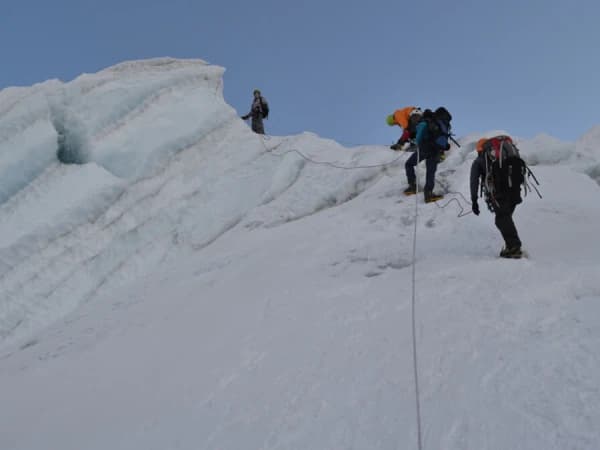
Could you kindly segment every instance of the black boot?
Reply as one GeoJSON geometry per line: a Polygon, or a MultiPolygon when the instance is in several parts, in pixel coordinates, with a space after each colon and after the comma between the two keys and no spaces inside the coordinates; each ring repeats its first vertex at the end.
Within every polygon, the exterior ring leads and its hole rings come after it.
{"type": "Polygon", "coordinates": [[[522,257],[523,255],[522,251],[520,247],[506,247],[501,250],[499,257],[508,258],[518,259],[522,257]]]}
{"type": "Polygon", "coordinates": [[[409,184],[409,186],[404,190],[404,194],[407,195],[412,195],[416,194],[417,191],[416,184],[409,184]]]}
{"type": "Polygon", "coordinates": [[[435,194],[431,191],[424,191],[424,197],[425,203],[428,203],[437,201],[443,199],[443,195],[439,194],[435,194]]]}

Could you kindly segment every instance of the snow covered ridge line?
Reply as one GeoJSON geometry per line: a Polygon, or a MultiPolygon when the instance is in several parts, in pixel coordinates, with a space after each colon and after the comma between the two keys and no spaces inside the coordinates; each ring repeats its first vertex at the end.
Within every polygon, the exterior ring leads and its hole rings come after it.
{"type": "MultiPolygon", "coordinates": [[[[211,92],[217,102],[222,98],[222,68],[208,65],[202,60],[177,60],[166,58],[146,61],[135,61],[124,63],[92,75],[82,75],[70,83],[48,82],[30,88],[32,94],[28,94],[20,88],[17,93],[1,95],[15,102],[0,120],[0,203],[6,200],[39,174],[56,159],[57,152],[64,146],[68,155],[63,161],[72,163],[97,162],[115,174],[110,164],[104,164],[103,159],[108,156],[101,148],[87,148],[119,130],[125,124],[154,106],[160,108],[162,101],[171,102],[173,98],[193,88],[211,92]],[[18,101],[12,98],[18,94],[18,101]]],[[[199,98],[196,112],[190,111],[190,117],[197,115],[202,103],[199,98]]],[[[164,115],[159,120],[170,119],[164,115]]]]}
{"type": "Polygon", "coordinates": [[[45,89],[49,86],[54,84],[61,87],[62,83],[58,80],[50,80],[42,83],[39,83],[30,87],[10,87],[0,90],[0,120],[2,120],[4,116],[9,114],[17,107],[24,104],[24,100],[28,97],[36,94],[45,89]]]}
{"type": "Polygon", "coordinates": [[[144,71],[151,70],[155,72],[162,71],[171,72],[175,70],[193,68],[198,68],[198,66],[211,66],[209,63],[201,59],[183,59],[167,57],[160,57],[158,58],[151,58],[140,60],[132,60],[119,63],[97,72],[99,74],[110,72],[120,73],[129,72],[136,74],[144,71]]]}
{"type": "MultiPolygon", "coordinates": [[[[16,145],[11,141],[18,140],[28,129],[40,124],[39,122],[47,122],[49,113],[49,107],[47,98],[48,92],[53,92],[57,89],[61,88],[62,84],[59,81],[43,83],[40,87],[35,87],[28,91],[26,95],[22,95],[0,114],[0,149],[4,145],[16,145]]],[[[2,103],[2,98],[0,95],[0,106],[2,103]]]]}
{"type": "MultiPolygon", "coordinates": [[[[151,60],[131,61],[118,64],[94,74],[82,74],[70,83],[64,83],[58,80],[52,80],[37,84],[28,88],[24,87],[6,88],[0,92],[0,141],[7,140],[31,126],[38,120],[47,119],[50,113],[52,123],[59,119],[53,117],[69,107],[68,102],[75,94],[79,96],[92,93],[118,78],[130,77],[137,78],[141,72],[147,75],[150,71],[156,74],[171,73],[168,78],[164,77],[152,86],[147,87],[152,89],[144,94],[148,97],[145,103],[141,101],[131,101],[130,105],[134,107],[152,102],[155,98],[184,84],[208,84],[207,88],[213,87],[216,95],[222,95],[222,84],[221,77],[223,68],[212,66],[201,60],[180,60],[169,58],[158,58],[151,60]],[[47,103],[34,100],[32,103],[28,99],[39,95],[48,97],[47,103]],[[173,75],[174,70],[178,73],[177,77],[173,75]]],[[[107,121],[106,126],[114,125],[114,117],[107,121]]],[[[102,124],[97,125],[102,128],[91,133],[103,133],[102,124]]]]}

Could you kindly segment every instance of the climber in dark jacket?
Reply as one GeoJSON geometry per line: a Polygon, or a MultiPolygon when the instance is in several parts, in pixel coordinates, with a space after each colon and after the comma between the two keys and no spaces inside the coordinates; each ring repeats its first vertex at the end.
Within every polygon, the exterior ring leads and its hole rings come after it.
{"type": "MultiPolygon", "coordinates": [[[[522,200],[521,195],[500,192],[496,192],[494,197],[496,202],[493,208],[495,216],[495,224],[502,236],[505,242],[505,247],[500,251],[500,256],[506,258],[520,258],[522,254],[521,246],[522,244],[512,217],[516,207],[522,200]]],[[[485,154],[483,150],[484,146],[488,139],[484,138],[479,140],[476,147],[478,154],[477,158],[472,163],[470,175],[470,190],[472,205],[472,210],[475,215],[479,215],[480,211],[478,203],[478,194],[481,184],[485,183],[486,169],[486,163],[485,154]]]]}
{"type": "Polygon", "coordinates": [[[265,134],[263,119],[268,117],[268,104],[265,98],[261,94],[260,90],[255,89],[253,93],[254,96],[250,112],[247,114],[241,117],[244,120],[251,118],[251,127],[254,132],[258,134],[265,134]]]}

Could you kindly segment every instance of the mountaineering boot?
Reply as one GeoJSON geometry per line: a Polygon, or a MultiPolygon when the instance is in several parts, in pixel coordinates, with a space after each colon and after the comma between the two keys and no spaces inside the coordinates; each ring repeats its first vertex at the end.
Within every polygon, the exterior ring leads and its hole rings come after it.
{"type": "Polygon", "coordinates": [[[522,257],[523,253],[520,247],[513,247],[509,248],[503,248],[501,251],[499,256],[503,258],[509,258],[518,259],[522,257]]]}
{"type": "Polygon", "coordinates": [[[424,197],[425,203],[428,203],[437,201],[442,199],[443,197],[443,195],[439,194],[435,194],[431,191],[424,191],[424,197]]]}
{"type": "Polygon", "coordinates": [[[416,194],[416,185],[414,184],[409,184],[409,186],[404,190],[404,194],[407,195],[412,195],[416,194]]]}

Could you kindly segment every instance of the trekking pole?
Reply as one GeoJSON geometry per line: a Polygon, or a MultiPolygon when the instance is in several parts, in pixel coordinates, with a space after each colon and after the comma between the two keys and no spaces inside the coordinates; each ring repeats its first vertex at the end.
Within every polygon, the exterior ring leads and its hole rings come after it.
{"type": "MultiPolygon", "coordinates": [[[[532,177],[536,185],[537,183],[538,187],[540,184],[539,182],[529,167],[526,167],[528,175],[532,177]]],[[[532,184],[533,185],[531,185],[536,192],[540,199],[542,199],[543,198],[536,186],[532,184]]]]}
{"type": "Polygon", "coordinates": [[[461,148],[460,144],[453,138],[453,135],[450,135],[448,136],[451,141],[455,144],[457,145],[457,147],[461,148]]]}
{"type": "Polygon", "coordinates": [[[540,185],[539,181],[537,179],[534,174],[530,169],[531,168],[527,167],[528,175],[532,177],[537,185],[540,185]]]}

